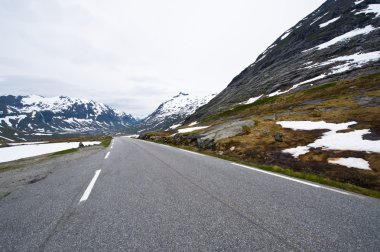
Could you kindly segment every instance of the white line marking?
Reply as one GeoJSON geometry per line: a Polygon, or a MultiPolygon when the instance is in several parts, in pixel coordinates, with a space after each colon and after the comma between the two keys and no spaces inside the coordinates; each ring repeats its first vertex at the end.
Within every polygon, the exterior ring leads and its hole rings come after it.
{"type": "Polygon", "coordinates": [[[230,163],[236,166],[238,166],[252,170],[260,172],[271,175],[279,177],[293,181],[297,182],[311,186],[319,188],[321,187],[318,185],[317,185],[303,181],[299,180],[289,177],[274,173],[266,171],[259,169],[244,165],[236,163],[230,163]]]}
{"type": "Polygon", "coordinates": [[[84,193],[80,200],[80,202],[85,201],[87,200],[90,194],[97,179],[101,171],[102,170],[98,170],[96,171],[94,176],[84,193]]]}
{"type": "Polygon", "coordinates": [[[111,152],[107,152],[107,153],[104,159],[107,159],[110,153],[111,152]]]}
{"type": "MultiPolygon", "coordinates": [[[[346,195],[354,196],[355,195],[339,190],[330,188],[322,186],[321,187],[321,188],[332,191],[346,195]]],[[[357,196],[362,197],[360,195],[357,196]]]]}
{"type": "Polygon", "coordinates": [[[179,150],[193,154],[201,156],[206,156],[203,154],[199,153],[191,151],[190,151],[183,149],[175,147],[168,145],[157,143],[148,141],[144,141],[146,142],[154,145],[159,145],[164,147],[173,149],[178,150],[179,150]]]}
{"type": "Polygon", "coordinates": [[[202,154],[195,152],[190,151],[183,149],[179,149],[179,150],[193,154],[201,156],[205,156],[206,155],[202,154]]]}
{"type": "Polygon", "coordinates": [[[112,144],[110,148],[113,149],[113,145],[112,144]]]}
{"type": "Polygon", "coordinates": [[[248,169],[256,171],[267,174],[278,177],[293,181],[299,183],[311,186],[317,188],[321,188],[339,193],[346,195],[354,196],[352,194],[342,191],[326,187],[304,181],[286,176],[263,170],[248,166],[232,162],[231,164],[242,167],[248,169]]]}

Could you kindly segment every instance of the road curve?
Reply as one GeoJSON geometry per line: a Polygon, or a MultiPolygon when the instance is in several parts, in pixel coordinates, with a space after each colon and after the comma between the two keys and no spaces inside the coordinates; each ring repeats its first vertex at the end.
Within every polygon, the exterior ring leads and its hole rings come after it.
{"type": "Polygon", "coordinates": [[[275,251],[380,251],[380,200],[354,194],[315,184],[240,166],[227,161],[158,144],[122,137],[114,138],[111,147],[90,156],[56,164],[60,167],[43,180],[23,187],[0,201],[0,251],[120,251],[131,250],[192,251],[196,250],[275,251]]]}

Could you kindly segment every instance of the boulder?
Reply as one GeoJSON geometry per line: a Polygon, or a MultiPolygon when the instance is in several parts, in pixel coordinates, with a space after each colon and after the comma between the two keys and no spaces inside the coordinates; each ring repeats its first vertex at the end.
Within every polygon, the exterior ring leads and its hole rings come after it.
{"type": "Polygon", "coordinates": [[[273,115],[268,115],[263,117],[264,120],[267,121],[276,121],[276,114],[271,114],[273,115]]]}
{"type": "Polygon", "coordinates": [[[279,142],[283,142],[283,137],[282,133],[278,132],[276,132],[274,136],[275,140],[275,141],[279,142]]]}
{"type": "Polygon", "coordinates": [[[150,139],[154,141],[160,142],[164,140],[164,138],[159,136],[151,136],[150,139]]]}
{"type": "Polygon", "coordinates": [[[251,127],[255,125],[255,122],[250,120],[245,120],[247,121],[236,121],[228,122],[223,124],[217,125],[208,129],[207,131],[202,133],[197,136],[197,143],[200,148],[204,148],[206,149],[211,148],[211,149],[215,148],[215,142],[219,140],[243,134],[243,126],[246,126],[251,127]]]}

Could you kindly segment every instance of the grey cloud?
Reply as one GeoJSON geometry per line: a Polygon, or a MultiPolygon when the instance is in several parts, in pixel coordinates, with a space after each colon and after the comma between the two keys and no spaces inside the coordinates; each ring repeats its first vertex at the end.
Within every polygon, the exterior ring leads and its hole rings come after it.
{"type": "Polygon", "coordinates": [[[138,1],[128,0],[123,1],[115,0],[102,1],[88,0],[1,0],[0,5],[0,73],[4,80],[0,82],[1,93],[27,94],[31,93],[49,96],[64,95],[87,98],[106,103],[126,112],[138,115],[146,115],[162,102],[180,91],[184,91],[200,95],[222,90],[235,75],[254,61],[257,56],[281,34],[321,4],[325,0],[299,0],[270,2],[259,0],[211,0],[207,1],[149,0],[138,1]]]}

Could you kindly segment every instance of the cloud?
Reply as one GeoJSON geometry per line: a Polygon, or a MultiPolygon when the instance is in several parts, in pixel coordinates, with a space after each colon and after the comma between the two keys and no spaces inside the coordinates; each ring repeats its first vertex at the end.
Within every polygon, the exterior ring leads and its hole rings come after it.
{"type": "Polygon", "coordinates": [[[0,40],[0,74],[5,80],[0,82],[1,92],[8,93],[18,92],[51,95],[69,95],[75,97],[85,97],[109,104],[128,113],[143,115],[149,114],[160,103],[181,91],[185,91],[198,95],[213,93],[222,90],[236,74],[253,62],[258,55],[281,34],[321,4],[324,0],[297,0],[272,2],[248,0],[224,1],[225,0],[193,1],[163,0],[120,1],[116,0],[103,1],[89,0],[52,0],[44,1],[22,0],[2,0],[0,4],[0,34],[4,34],[0,40]]]}

